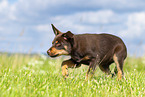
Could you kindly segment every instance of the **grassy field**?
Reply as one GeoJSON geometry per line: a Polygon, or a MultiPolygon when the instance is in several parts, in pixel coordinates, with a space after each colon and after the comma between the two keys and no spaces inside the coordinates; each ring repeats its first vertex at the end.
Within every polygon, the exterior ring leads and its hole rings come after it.
{"type": "MultiPolygon", "coordinates": [[[[61,57],[53,59],[47,57],[43,55],[37,56],[39,55],[32,55],[34,56],[26,55],[16,54],[9,56],[6,54],[0,54],[0,97],[43,97],[41,96],[48,97],[101,97],[145,97],[145,57],[137,58],[132,57],[128,57],[126,61],[125,60],[124,68],[125,80],[123,80],[117,81],[117,77],[112,78],[108,77],[102,72],[97,67],[95,74],[93,78],[87,81],[85,79],[86,72],[88,68],[87,66],[83,66],[77,69],[69,69],[70,74],[68,79],[64,80],[62,77],[61,72],[61,62],[68,58],[63,58],[61,57]]],[[[115,66],[114,64],[110,67],[112,68],[115,66]]]]}

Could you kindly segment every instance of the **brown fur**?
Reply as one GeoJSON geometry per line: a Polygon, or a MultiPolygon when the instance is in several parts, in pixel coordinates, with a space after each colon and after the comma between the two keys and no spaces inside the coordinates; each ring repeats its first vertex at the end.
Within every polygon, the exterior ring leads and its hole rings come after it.
{"type": "MultiPolygon", "coordinates": [[[[111,74],[110,71],[109,66],[114,62],[116,63],[116,67],[118,71],[118,79],[121,79],[123,75],[123,63],[127,56],[127,50],[125,45],[122,40],[118,37],[110,34],[83,34],[75,35],[69,31],[65,33],[63,33],[61,32],[52,25],[53,30],[56,36],[53,41],[52,43],[52,47],[46,52],[52,57],[56,57],[62,55],[70,55],[71,57],[71,59],[67,60],[62,63],[62,73],[65,78],[68,76],[68,70],[66,69],[71,68],[80,67],[82,63],[89,66],[86,76],[88,79],[88,75],[90,72],[91,70],[92,76],[97,66],[100,67],[101,70],[107,74],[111,74]]],[[[116,75],[116,72],[115,73],[116,75]]]]}

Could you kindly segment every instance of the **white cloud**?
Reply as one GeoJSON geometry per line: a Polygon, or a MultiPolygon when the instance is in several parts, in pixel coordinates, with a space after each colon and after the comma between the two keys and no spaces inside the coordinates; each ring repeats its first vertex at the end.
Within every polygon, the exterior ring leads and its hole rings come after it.
{"type": "Polygon", "coordinates": [[[143,46],[143,53],[145,53],[145,43],[143,46]]]}
{"type": "MultiPolygon", "coordinates": [[[[142,37],[143,33],[144,35],[145,26],[144,28],[145,22],[145,12],[138,12],[125,14],[121,14],[121,17],[119,13],[116,13],[111,10],[101,10],[99,11],[89,11],[76,13],[67,15],[63,15],[59,16],[51,17],[50,20],[53,21],[54,25],[59,26],[57,27],[61,29],[59,30],[65,31],[70,30],[76,33],[91,32],[98,32],[102,31],[104,32],[108,32],[121,36],[129,39],[133,39],[137,37],[142,37]]],[[[50,23],[42,25],[40,25],[36,26],[37,30],[42,31],[48,32],[48,27],[50,27],[50,23]]]]}
{"type": "MultiPolygon", "coordinates": [[[[124,1],[120,0],[103,0],[99,1],[93,0],[88,1],[90,2],[84,3],[83,4],[84,0],[75,0],[71,1],[65,0],[43,0],[43,2],[40,0],[19,0],[15,3],[11,5],[10,4],[9,5],[7,0],[3,0],[1,4],[4,6],[0,8],[3,10],[5,8],[10,10],[5,12],[8,12],[10,19],[14,20],[18,19],[20,20],[16,20],[23,23],[31,23],[30,21],[36,22],[35,21],[37,18],[37,21],[42,20],[40,21],[49,20],[48,18],[51,16],[58,15],[77,13],[82,12],[95,10],[97,11],[101,9],[109,9],[115,11],[128,11],[127,8],[130,8],[135,9],[139,7],[140,9],[140,6],[142,9],[139,10],[143,10],[143,8],[141,7],[143,4],[145,4],[142,0],[138,1],[137,0],[138,4],[135,0],[132,1],[128,0],[124,1]],[[128,3],[129,2],[131,3],[128,3]]],[[[2,12],[4,13],[4,11],[2,12]]],[[[108,14],[107,12],[106,14],[108,14]]],[[[130,9],[129,10],[130,12],[130,9]]],[[[105,23],[105,20],[104,21],[105,23]]]]}
{"type": "Polygon", "coordinates": [[[2,0],[0,3],[0,19],[1,23],[5,22],[6,18],[3,17],[5,17],[7,13],[9,8],[8,9],[8,4],[7,0],[2,0]]]}
{"type": "Polygon", "coordinates": [[[100,10],[98,11],[90,11],[80,12],[72,14],[66,15],[56,16],[51,18],[51,21],[53,21],[53,23],[59,26],[61,26],[62,29],[67,30],[69,29],[73,31],[74,32],[82,33],[83,32],[107,32],[114,33],[118,34],[120,29],[125,29],[123,28],[125,23],[124,23],[126,19],[127,14],[122,14],[122,16],[119,15],[121,14],[116,13],[111,10],[100,10]]]}
{"type": "Polygon", "coordinates": [[[16,17],[14,11],[15,13],[16,7],[15,5],[10,5],[8,1],[6,0],[2,0],[0,3],[0,15],[1,13],[0,17],[1,23],[5,23],[3,24],[10,22],[12,20],[16,20],[16,17]]]}
{"type": "Polygon", "coordinates": [[[3,27],[0,27],[0,31],[4,30],[3,29],[3,27]]]}
{"type": "Polygon", "coordinates": [[[50,24],[40,24],[42,25],[37,25],[33,28],[40,32],[47,32],[51,30],[49,28],[50,24]]]}
{"type": "Polygon", "coordinates": [[[7,9],[8,5],[8,4],[7,0],[2,0],[0,3],[0,12],[3,12],[4,9],[7,9]]]}
{"type": "Polygon", "coordinates": [[[111,18],[115,15],[114,14],[111,10],[102,10],[104,11],[90,12],[89,12],[82,14],[82,20],[88,23],[92,23],[90,24],[94,23],[93,24],[99,23],[98,24],[100,23],[103,24],[107,24],[113,22],[111,18]]]}
{"type": "Polygon", "coordinates": [[[126,27],[128,27],[122,31],[121,30],[122,35],[123,35],[128,38],[129,38],[144,37],[141,35],[144,35],[145,33],[144,34],[145,29],[144,25],[145,27],[145,12],[134,12],[136,13],[132,13],[128,15],[127,20],[125,23],[126,23],[126,27]]]}

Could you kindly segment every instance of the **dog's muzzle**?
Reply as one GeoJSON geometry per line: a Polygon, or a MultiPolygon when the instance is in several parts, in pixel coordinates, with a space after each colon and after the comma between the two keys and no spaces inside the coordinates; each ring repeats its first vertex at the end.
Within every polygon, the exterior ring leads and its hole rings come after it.
{"type": "Polygon", "coordinates": [[[51,49],[47,50],[47,54],[49,55],[50,51],[50,50],[51,49]]]}
{"type": "Polygon", "coordinates": [[[48,49],[47,54],[50,55],[50,50],[49,51],[48,49]]]}
{"type": "Polygon", "coordinates": [[[47,54],[51,57],[55,57],[59,55],[60,54],[55,54],[50,51],[53,49],[50,48],[47,52],[47,54]]]}

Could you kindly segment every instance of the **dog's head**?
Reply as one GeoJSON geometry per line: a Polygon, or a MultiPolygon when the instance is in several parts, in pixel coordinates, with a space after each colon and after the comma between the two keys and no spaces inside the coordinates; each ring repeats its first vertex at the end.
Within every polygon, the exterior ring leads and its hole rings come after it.
{"type": "Polygon", "coordinates": [[[47,51],[48,55],[52,57],[56,57],[62,55],[69,55],[70,53],[73,42],[73,38],[74,34],[73,34],[69,31],[65,33],[63,33],[57,29],[56,28],[52,23],[52,28],[54,32],[55,36],[55,37],[52,43],[52,47],[47,51]]]}

